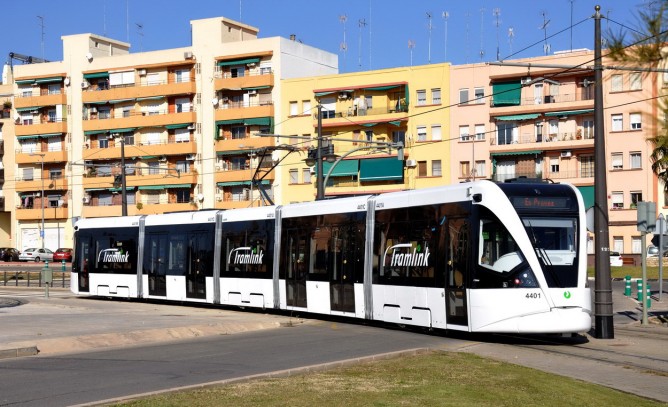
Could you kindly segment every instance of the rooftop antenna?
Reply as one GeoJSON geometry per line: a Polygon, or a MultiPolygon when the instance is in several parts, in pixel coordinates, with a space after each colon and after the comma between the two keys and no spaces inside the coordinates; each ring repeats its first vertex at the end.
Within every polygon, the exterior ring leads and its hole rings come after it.
{"type": "Polygon", "coordinates": [[[135,23],[135,24],[137,28],[137,32],[140,38],[140,52],[143,52],[143,35],[144,37],[143,29],[144,27],[142,23],[135,23]]]}
{"type": "Polygon", "coordinates": [[[365,20],[361,18],[358,22],[359,31],[358,48],[358,66],[361,70],[362,63],[361,61],[362,55],[362,30],[367,24],[365,20]]]}
{"type": "Polygon", "coordinates": [[[126,0],[126,42],[130,43],[129,24],[129,0],[126,0]]]}
{"type": "Polygon", "coordinates": [[[428,41],[428,64],[432,63],[431,62],[431,44],[432,24],[432,16],[431,12],[426,12],[426,13],[428,20],[428,30],[429,34],[428,41]]]}
{"type": "Polygon", "coordinates": [[[415,46],[415,42],[414,41],[409,39],[408,42],[408,46],[410,54],[410,65],[412,68],[413,64],[413,50],[415,46]]]}
{"type": "Polygon", "coordinates": [[[484,15],[485,9],[484,7],[480,9],[481,19],[481,27],[480,42],[481,40],[479,55],[482,62],[485,52],[484,51],[484,44],[483,46],[484,38],[484,27],[483,29],[484,15]]]}
{"type": "Polygon", "coordinates": [[[510,55],[512,55],[513,51],[512,47],[512,43],[515,35],[514,33],[514,29],[513,27],[509,27],[508,30],[508,40],[510,51],[510,55]]]}
{"type": "Polygon", "coordinates": [[[343,41],[340,45],[340,50],[343,51],[344,61],[343,60],[344,70],[346,70],[346,55],[347,51],[346,34],[346,27],[347,15],[344,14],[339,16],[339,20],[343,25],[343,41]]]}
{"type": "Polygon", "coordinates": [[[103,4],[103,36],[107,36],[106,27],[106,0],[103,4]]]}
{"type": "Polygon", "coordinates": [[[545,55],[548,55],[550,51],[550,46],[547,42],[547,28],[550,22],[550,21],[547,17],[547,13],[544,11],[542,11],[541,14],[543,18],[543,24],[538,28],[544,31],[544,51],[545,55]]]}
{"type": "Polygon", "coordinates": [[[465,42],[466,50],[465,54],[466,58],[466,63],[470,62],[469,61],[469,51],[470,47],[469,42],[469,24],[470,14],[471,13],[467,12],[465,13],[466,31],[465,42]]]}
{"type": "Polygon", "coordinates": [[[242,0],[239,0],[239,21],[242,21],[242,0]]]}
{"type": "Polygon", "coordinates": [[[499,35],[499,29],[501,21],[500,20],[500,8],[494,8],[493,10],[493,14],[495,18],[496,34],[497,45],[496,50],[496,60],[499,61],[500,59],[499,35]]]}
{"type": "Polygon", "coordinates": [[[40,20],[41,32],[41,58],[44,59],[44,33],[45,35],[44,27],[45,29],[44,21],[44,17],[39,15],[36,17],[40,20]]]}
{"type": "Polygon", "coordinates": [[[448,24],[449,12],[445,11],[441,13],[444,20],[444,61],[447,62],[447,46],[448,28],[448,24]]]}
{"type": "Polygon", "coordinates": [[[574,0],[570,0],[570,50],[572,53],[573,49],[573,6],[574,0]]]}
{"type": "Polygon", "coordinates": [[[369,0],[369,16],[368,20],[369,30],[368,36],[369,52],[369,71],[371,68],[371,34],[372,30],[371,23],[371,8],[372,0],[369,0]]]}

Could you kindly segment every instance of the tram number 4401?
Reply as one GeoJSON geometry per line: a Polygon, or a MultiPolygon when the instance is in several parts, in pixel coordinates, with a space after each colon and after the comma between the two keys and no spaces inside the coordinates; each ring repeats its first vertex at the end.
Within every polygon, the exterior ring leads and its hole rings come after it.
{"type": "Polygon", "coordinates": [[[527,293],[526,296],[527,299],[539,299],[541,296],[541,294],[539,293],[527,293]]]}

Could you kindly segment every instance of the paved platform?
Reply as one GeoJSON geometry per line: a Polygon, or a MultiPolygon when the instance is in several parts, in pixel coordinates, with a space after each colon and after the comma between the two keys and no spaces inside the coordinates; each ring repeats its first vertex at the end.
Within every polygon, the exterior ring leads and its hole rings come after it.
{"type": "MultiPolygon", "coordinates": [[[[0,358],[44,354],[70,353],[114,347],[135,346],[155,342],[182,340],[202,336],[223,335],[309,322],[305,320],[285,316],[246,311],[235,311],[208,306],[202,307],[132,301],[81,298],[73,295],[66,289],[51,289],[49,298],[44,298],[44,288],[0,287],[0,358]]],[[[575,340],[573,346],[495,343],[494,341],[470,342],[463,346],[443,350],[468,352],[598,384],[668,403],[668,295],[664,295],[662,302],[653,301],[648,325],[641,325],[642,309],[634,299],[626,297],[618,289],[613,291],[614,321],[614,339],[598,339],[590,333],[575,340]]]]}

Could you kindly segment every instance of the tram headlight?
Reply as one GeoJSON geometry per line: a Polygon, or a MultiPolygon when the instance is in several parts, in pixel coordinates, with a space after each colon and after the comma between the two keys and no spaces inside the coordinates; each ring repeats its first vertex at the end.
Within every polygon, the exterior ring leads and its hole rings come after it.
{"type": "Polygon", "coordinates": [[[538,287],[538,283],[533,272],[530,268],[525,268],[517,273],[514,279],[514,286],[516,287],[529,288],[533,288],[538,287]]]}

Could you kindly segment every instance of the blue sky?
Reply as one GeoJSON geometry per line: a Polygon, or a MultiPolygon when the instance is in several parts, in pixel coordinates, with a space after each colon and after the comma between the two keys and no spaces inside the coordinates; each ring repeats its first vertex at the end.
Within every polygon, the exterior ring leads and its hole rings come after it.
{"type": "Polygon", "coordinates": [[[603,15],[608,15],[611,21],[602,21],[602,29],[620,30],[622,24],[637,28],[636,10],[653,2],[646,0],[462,0],[455,1],[417,0],[412,1],[384,0],[343,0],[326,2],[321,0],[292,0],[288,2],[271,0],[197,0],[190,2],[167,0],[160,1],[136,0],[61,1],[40,0],[30,2],[30,8],[23,2],[12,1],[2,5],[4,38],[0,43],[0,60],[4,63],[10,52],[56,60],[62,60],[61,36],[91,32],[131,43],[131,52],[149,51],[190,46],[190,20],[223,16],[260,28],[260,37],[286,36],[293,34],[304,43],[338,54],[340,72],[345,72],[442,62],[446,59],[455,64],[497,60],[497,45],[501,59],[517,58],[544,55],[544,35],[552,51],[584,48],[593,49],[593,21],[594,5],[600,4],[603,15]],[[341,51],[345,30],[346,52],[341,51]],[[546,32],[540,28],[549,19],[546,32]],[[432,16],[430,34],[428,12],[432,16]],[[578,25],[571,30],[571,8],[573,25],[578,25]],[[498,26],[495,12],[499,9],[498,26]]]}

